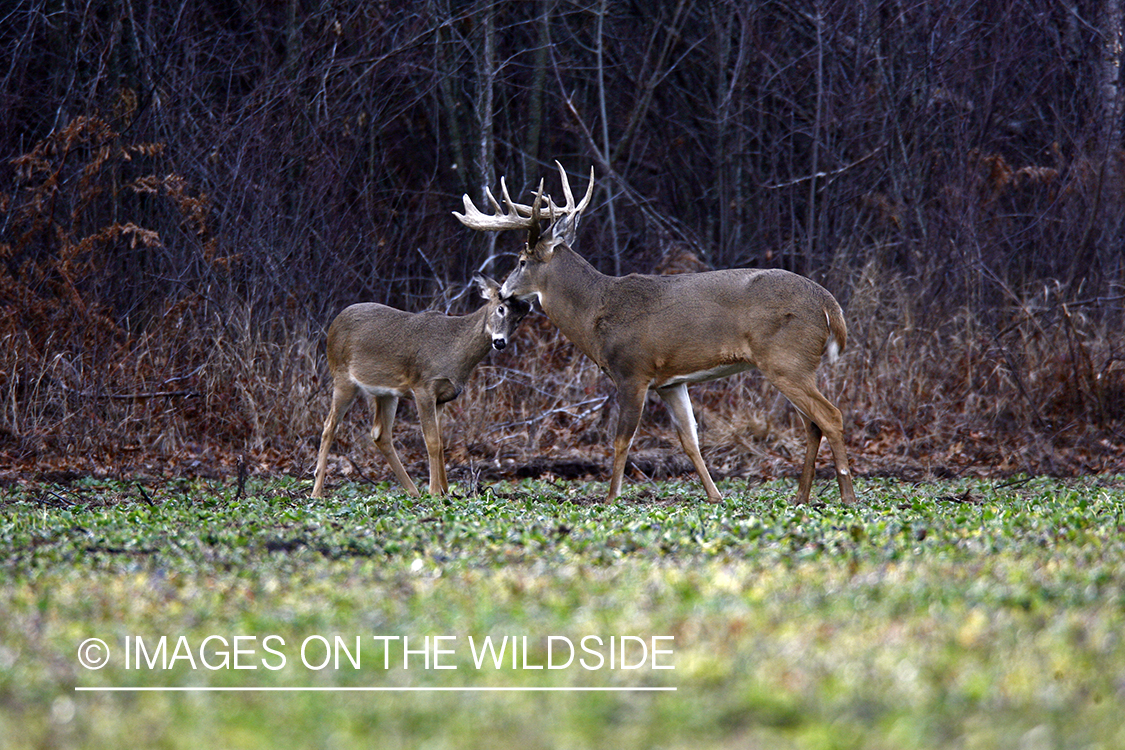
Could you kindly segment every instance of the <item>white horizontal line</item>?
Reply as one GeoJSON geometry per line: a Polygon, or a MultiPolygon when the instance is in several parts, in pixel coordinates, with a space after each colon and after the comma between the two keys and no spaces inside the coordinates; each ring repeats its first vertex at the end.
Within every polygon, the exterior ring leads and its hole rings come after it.
{"type": "Polygon", "coordinates": [[[287,687],[174,687],[112,686],[105,687],[74,687],[75,692],[672,692],[677,691],[677,687],[611,687],[607,686],[583,687],[475,687],[471,686],[455,687],[382,687],[378,686],[344,687],[291,686],[287,687]]]}

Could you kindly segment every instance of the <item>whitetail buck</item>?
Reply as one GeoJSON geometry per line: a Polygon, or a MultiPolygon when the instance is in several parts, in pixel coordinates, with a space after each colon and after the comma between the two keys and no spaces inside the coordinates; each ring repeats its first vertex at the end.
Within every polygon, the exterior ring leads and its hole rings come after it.
{"type": "Polygon", "coordinates": [[[518,299],[503,299],[498,282],[478,274],[474,279],[487,303],[472,314],[453,317],[436,312],[409,313],[376,303],[362,303],[349,306],[334,319],[327,333],[327,358],[333,381],[332,405],[323,427],[312,498],[323,495],[328,455],[338,423],[361,391],[373,409],[372,438],[390,465],[397,479],[413,497],[420,493],[402,465],[392,442],[392,428],[399,399],[411,394],[415,400],[429,459],[429,493],[437,495],[448,491],[441,431],[442,405],[458,397],[472,371],[492,347],[502,351],[531,306],[518,299]]]}
{"type": "Polygon", "coordinates": [[[560,208],[547,196],[546,213],[542,213],[542,185],[532,206],[513,203],[502,181],[504,208],[488,193],[494,212],[485,215],[465,196],[465,214],[454,214],[469,228],[486,231],[528,229],[528,242],[500,294],[528,300],[535,298],[554,325],[613,380],[618,392],[619,413],[614,442],[614,458],[607,502],[620,493],[628,452],[641,416],[647,391],[653,388],[668,407],[682,445],[701,478],[709,501],[722,499],[703,462],[687,385],[757,368],[800,412],[807,432],[807,451],[795,501],[808,502],[821,436],[826,436],[833,452],[842,502],[853,503],[855,499],[845,448],[841,413],[817,388],[816,373],[823,354],[834,360],[846,343],[846,327],[840,306],[830,293],[810,279],[779,269],[736,269],[667,276],[637,275],[618,277],[601,274],[572,249],[578,222],[593,193],[593,170],[585,197],[576,205],[565,173],[559,164],[566,205],[560,208]],[[540,220],[550,218],[551,226],[541,233],[540,220]]]}

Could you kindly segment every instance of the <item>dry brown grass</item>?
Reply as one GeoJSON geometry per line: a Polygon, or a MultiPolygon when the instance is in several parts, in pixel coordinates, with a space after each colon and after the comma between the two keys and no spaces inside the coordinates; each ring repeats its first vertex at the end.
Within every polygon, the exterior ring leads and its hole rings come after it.
{"type": "MultiPolygon", "coordinates": [[[[0,471],[11,478],[61,471],[92,474],[283,472],[309,477],[329,399],[322,340],[325,324],[288,300],[254,302],[252,283],[237,280],[236,256],[223,256],[209,228],[209,201],[174,174],[144,174],[138,162],[162,152],[157,144],[128,144],[98,118],[79,118],[12,163],[19,169],[18,191],[0,197],[5,234],[0,240],[0,471]],[[194,268],[152,301],[135,296],[173,254],[158,233],[126,221],[102,221],[123,206],[144,207],[157,202],[178,219],[177,257],[194,268]]],[[[1125,471],[1125,344],[1121,338],[1122,297],[1076,298],[1057,283],[1015,290],[992,278],[990,288],[1004,291],[998,302],[981,294],[959,302],[925,297],[922,285],[872,261],[855,276],[841,270],[833,291],[845,302],[851,342],[839,363],[822,371],[823,390],[844,409],[850,450],[857,473],[932,474],[1043,472],[1056,474],[1125,471]]],[[[539,315],[531,316],[510,351],[495,353],[480,366],[465,393],[445,410],[448,457],[453,478],[538,474],[607,476],[614,411],[613,387],[539,315]]],[[[692,388],[705,458],[717,476],[794,476],[804,439],[789,407],[760,376],[749,374],[692,388]]],[[[652,398],[633,446],[634,479],[658,478],[690,472],[662,406],[652,398]]],[[[365,408],[360,404],[339,430],[331,478],[357,472],[384,480],[391,476],[370,443],[365,408]]],[[[412,407],[402,406],[395,436],[414,474],[424,473],[424,449],[412,407]]],[[[452,291],[432,301],[443,310],[456,295],[452,291]]],[[[881,256],[856,250],[851,257],[881,256]]]]}
{"type": "MultiPolygon", "coordinates": [[[[927,328],[913,324],[908,295],[894,284],[862,285],[853,288],[847,313],[853,330],[848,349],[834,366],[822,368],[822,387],[845,411],[849,446],[857,473],[909,475],[1120,472],[1125,469],[1125,368],[1120,337],[1079,307],[1039,299],[995,313],[989,324],[963,308],[927,328]]],[[[29,359],[29,338],[7,330],[0,352],[0,452],[9,477],[53,471],[120,475],[198,473],[232,477],[240,460],[253,473],[285,472],[310,477],[329,394],[320,330],[272,320],[248,307],[218,318],[181,306],[168,312],[157,329],[126,341],[96,363],[61,350],[29,359]]],[[[453,481],[534,474],[607,476],[615,401],[611,383],[540,315],[531,316],[512,350],[492,354],[476,371],[466,392],[446,409],[445,432],[453,481]]],[[[755,479],[796,475],[804,439],[791,409],[759,375],[749,374],[692,388],[705,456],[716,475],[755,479]]],[[[633,448],[633,480],[691,473],[661,404],[651,398],[633,448]]],[[[330,477],[391,478],[383,460],[371,447],[367,409],[359,402],[340,428],[330,477]]],[[[425,453],[413,407],[406,401],[400,409],[395,438],[412,473],[424,475],[425,453]]]]}

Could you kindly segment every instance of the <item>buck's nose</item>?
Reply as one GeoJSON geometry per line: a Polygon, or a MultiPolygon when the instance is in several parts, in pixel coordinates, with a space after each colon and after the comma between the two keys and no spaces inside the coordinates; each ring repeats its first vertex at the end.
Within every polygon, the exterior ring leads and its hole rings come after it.
{"type": "Polygon", "coordinates": [[[506,340],[502,338],[494,338],[492,342],[493,347],[497,350],[500,351],[506,348],[507,344],[506,340]]]}

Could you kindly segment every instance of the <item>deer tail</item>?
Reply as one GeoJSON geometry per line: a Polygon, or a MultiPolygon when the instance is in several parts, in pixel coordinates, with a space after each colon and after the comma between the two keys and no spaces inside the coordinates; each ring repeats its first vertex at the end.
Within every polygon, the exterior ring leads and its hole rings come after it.
{"type": "Polygon", "coordinates": [[[847,338],[847,329],[842,311],[838,304],[832,304],[824,309],[829,335],[825,345],[824,353],[830,363],[834,363],[845,349],[847,338]]]}

